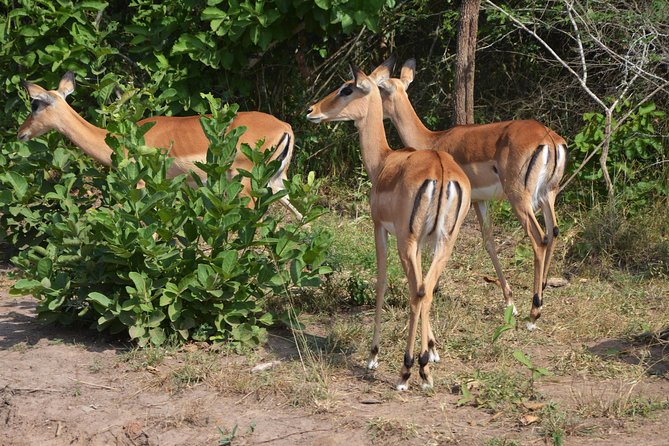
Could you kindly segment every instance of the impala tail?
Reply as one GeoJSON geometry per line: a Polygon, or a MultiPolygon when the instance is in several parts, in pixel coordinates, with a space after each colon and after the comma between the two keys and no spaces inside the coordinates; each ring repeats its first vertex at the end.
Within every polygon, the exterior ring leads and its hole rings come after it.
{"type": "Polygon", "coordinates": [[[549,192],[555,192],[558,188],[562,177],[564,173],[567,159],[566,145],[562,144],[540,144],[532,153],[527,163],[524,179],[524,184],[525,188],[531,195],[532,207],[535,211],[539,209],[542,202],[545,201],[549,192]]]}
{"type": "MultiPolygon", "coordinates": [[[[418,284],[418,297],[424,297],[426,288],[432,290],[444,265],[440,260],[442,252],[448,246],[452,247],[452,243],[448,243],[456,238],[461,224],[468,211],[470,201],[468,180],[464,177],[460,180],[444,180],[445,168],[442,164],[442,173],[440,181],[432,179],[426,179],[418,190],[415,200],[410,222],[410,231],[415,237],[420,246],[429,239],[432,241],[434,252],[433,260],[427,273],[423,278],[422,272],[417,272],[418,284]],[[460,182],[468,183],[463,186],[460,182]]],[[[446,256],[450,256],[450,251],[446,256]]]]}

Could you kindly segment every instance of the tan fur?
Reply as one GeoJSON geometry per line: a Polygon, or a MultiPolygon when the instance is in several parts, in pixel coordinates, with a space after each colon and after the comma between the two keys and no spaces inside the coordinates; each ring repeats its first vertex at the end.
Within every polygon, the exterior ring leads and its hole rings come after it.
{"type": "MultiPolygon", "coordinates": [[[[505,278],[496,254],[490,221],[487,215],[487,201],[494,199],[507,199],[532,242],[535,256],[535,277],[533,289],[541,304],[542,289],[546,282],[554,240],[553,229],[557,224],[553,207],[566,159],[558,159],[558,151],[566,148],[565,140],[549,128],[534,120],[518,120],[479,125],[456,126],[448,130],[436,132],[428,130],[417,116],[409,100],[406,90],[414,78],[415,62],[409,59],[402,68],[400,78],[390,78],[388,63],[379,67],[385,78],[379,82],[382,93],[384,113],[393,123],[405,144],[418,149],[431,149],[450,153],[469,177],[472,187],[472,198],[482,231],[485,246],[492,260],[501,284],[507,305],[513,305],[511,290],[505,278]],[[547,222],[545,233],[536,219],[534,212],[540,206],[547,222]],[[539,156],[530,170],[531,159],[540,146],[547,146],[547,157],[539,156]],[[542,173],[541,167],[545,158],[547,167],[542,173]]],[[[530,317],[533,323],[540,314],[540,308],[533,305],[530,317]]]]}
{"type": "MultiPolygon", "coordinates": [[[[19,138],[24,141],[41,135],[50,130],[56,130],[63,134],[87,154],[103,165],[110,166],[112,152],[105,142],[107,131],[97,127],[83,119],[66,101],[65,97],[74,90],[74,79],[72,73],[67,73],[61,80],[58,90],[48,91],[35,84],[26,83],[26,89],[32,99],[36,99],[48,105],[42,106],[36,113],[32,113],[20,127],[17,133],[19,138]]],[[[202,178],[207,175],[193,163],[198,162],[205,163],[209,142],[200,124],[200,116],[176,117],[157,116],[138,121],[139,126],[150,121],[156,124],[144,135],[146,146],[169,149],[169,155],[175,160],[168,175],[172,177],[192,171],[202,178]]],[[[284,135],[289,135],[290,141],[284,169],[280,172],[270,185],[275,192],[283,189],[283,182],[287,177],[287,167],[291,161],[294,144],[294,136],[290,125],[268,114],[260,112],[239,112],[231,123],[228,131],[241,126],[247,127],[239,140],[238,147],[245,142],[254,148],[258,140],[263,140],[262,149],[267,150],[276,147],[272,160],[280,155],[284,148],[276,146],[286,140],[284,135]]],[[[252,163],[238,150],[237,154],[232,166],[235,175],[238,169],[252,170],[252,163]]],[[[285,197],[280,201],[301,220],[301,216],[285,197]]],[[[244,194],[250,195],[250,181],[243,177],[244,194]]]]}
{"type": "MultiPolygon", "coordinates": [[[[416,151],[412,149],[391,150],[386,139],[383,126],[383,113],[380,94],[376,82],[377,70],[368,77],[355,69],[354,79],[312,106],[307,116],[312,122],[352,120],[359,130],[363,162],[372,184],[370,199],[371,214],[374,223],[377,265],[376,309],[374,334],[368,368],[376,368],[379,343],[381,315],[386,284],[387,238],[389,233],[396,235],[399,255],[409,283],[411,315],[405,355],[412,360],[418,320],[422,320],[420,366],[424,387],[432,387],[432,380],[426,358],[437,358],[434,335],[430,327],[429,314],[434,286],[450,255],[461,224],[469,208],[470,196],[469,180],[450,155],[443,152],[416,151]],[[431,238],[434,245],[434,257],[428,272],[424,277],[421,265],[420,244],[431,238]]],[[[411,364],[402,367],[398,390],[406,390],[411,364]]]]}

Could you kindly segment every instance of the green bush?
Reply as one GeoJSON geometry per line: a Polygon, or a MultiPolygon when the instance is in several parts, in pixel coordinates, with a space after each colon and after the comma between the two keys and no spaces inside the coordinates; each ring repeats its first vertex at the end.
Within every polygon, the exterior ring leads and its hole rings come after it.
{"type": "MultiPolygon", "coordinates": [[[[669,196],[669,177],[657,174],[663,170],[649,167],[662,164],[669,154],[668,148],[656,128],[661,126],[667,113],[658,109],[654,103],[648,103],[639,107],[611,136],[609,152],[607,163],[611,176],[616,183],[616,190],[620,192],[620,198],[628,202],[633,202],[636,207],[645,207],[655,198],[669,196]]],[[[580,164],[578,160],[583,158],[603,142],[605,135],[605,116],[599,112],[585,113],[583,119],[585,124],[581,130],[574,138],[575,146],[571,153],[577,160],[574,164],[580,164]]],[[[595,188],[598,196],[603,197],[606,193],[602,170],[598,162],[591,161],[588,167],[581,172],[581,179],[591,183],[595,188]]],[[[630,105],[628,101],[617,108],[616,114],[621,116],[630,105]]],[[[617,124],[615,118],[611,124],[614,129],[617,124]]]]}
{"type": "MultiPolygon", "coordinates": [[[[315,205],[318,184],[311,174],[305,184],[299,175],[286,184],[287,190],[274,194],[266,184],[279,167],[277,162],[268,162],[270,155],[246,146],[242,150],[256,164],[251,172],[239,173],[250,178],[255,208],[246,207],[251,198],[240,196],[242,188],[238,178],[228,179],[228,170],[233,160],[241,128],[222,136],[236,109],[232,107],[219,111],[219,103],[204,95],[212,105],[213,118],[202,118],[202,125],[211,142],[207,163],[199,166],[207,173],[207,181],[195,188],[185,187],[185,175],[168,180],[166,174],[171,162],[164,153],[144,146],[142,135],[149,127],[140,128],[124,119],[110,125],[107,143],[114,149],[113,166],[109,173],[94,174],[83,188],[91,191],[83,201],[77,199],[82,193],[73,190],[77,180],[72,174],[62,175],[42,197],[44,207],[50,206],[36,230],[42,243],[25,249],[12,260],[24,275],[11,290],[15,294],[32,294],[38,298],[37,316],[47,321],[66,324],[84,320],[99,330],[127,334],[141,345],[159,345],[168,340],[227,340],[239,345],[256,345],[265,338],[265,328],[274,321],[265,304],[268,296],[288,293],[291,286],[315,286],[330,269],[325,263],[330,237],[326,232],[309,233],[304,226],[324,212],[315,205]],[[289,223],[268,212],[268,207],[286,194],[305,217],[301,222],[289,223]],[[145,188],[136,188],[139,181],[144,181],[145,188]]],[[[19,194],[24,186],[12,187],[13,194],[19,194]]]]}

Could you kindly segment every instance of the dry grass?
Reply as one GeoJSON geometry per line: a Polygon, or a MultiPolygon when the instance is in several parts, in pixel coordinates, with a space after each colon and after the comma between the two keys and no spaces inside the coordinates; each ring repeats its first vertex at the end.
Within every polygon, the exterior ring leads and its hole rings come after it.
{"type": "MultiPolygon", "coordinates": [[[[649,395],[633,383],[652,382],[656,374],[650,371],[667,358],[634,340],[637,335],[669,326],[669,283],[662,279],[642,280],[619,272],[607,276],[570,276],[566,287],[546,289],[544,310],[537,332],[526,332],[523,321],[531,305],[532,258],[527,256],[526,242],[520,230],[497,229],[498,253],[512,287],[519,311],[518,329],[505,332],[496,343],[490,342],[495,329],[503,323],[503,300],[500,288],[484,279],[495,277],[491,263],[481,245],[479,232],[472,214],[463,229],[454,254],[442,278],[433,304],[432,321],[442,362],[432,367],[436,388],[430,392],[420,391],[418,374],[413,375],[409,393],[401,394],[391,390],[400,368],[406,340],[408,317],[406,283],[393,247],[389,248],[390,289],[384,306],[379,370],[371,374],[364,370],[373,328],[373,286],[376,272],[371,223],[364,217],[342,223],[342,218],[329,216],[314,224],[332,228],[336,238],[332,259],[338,270],[322,289],[306,295],[295,293],[285,305],[302,311],[300,318],[306,330],[273,334],[268,349],[241,355],[204,350],[185,352],[155,349],[129,352],[124,360],[137,369],[156,368],[154,383],[175,392],[194,386],[206,386],[220,393],[237,395],[240,402],[304,408],[314,413],[340,414],[348,409],[352,393],[372,405],[428,397],[445,411],[453,411],[465,385],[473,398],[460,404],[497,419],[523,426],[523,416],[537,417],[535,434],[554,445],[571,436],[587,436],[599,431],[599,419],[634,417],[668,409],[668,400],[649,395]],[[516,350],[523,351],[537,367],[547,368],[551,376],[537,379],[538,385],[530,379],[531,371],[512,357],[516,350]],[[350,278],[367,285],[367,305],[356,305],[350,278]],[[277,364],[261,372],[251,372],[255,365],[272,362],[277,364]],[[576,379],[588,381],[591,390],[567,384],[576,379]],[[528,403],[541,404],[542,410],[528,409],[528,403]],[[549,387],[562,386],[550,396],[549,387]]],[[[423,441],[439,443],[464,441],[443,430],[427,432],[412,423],[381,414],[367,422],[368,439],[376,444],[423,441]]],[[[567,247],[559,244],[552,275],[561,277],[566,269],[563,261],[567,247]]],[[[488,438],[486,445],[514,445],[516,441],[502,435],[488,438]]],[[[198,421],[197,414],[172,422],[198,421]]]]}

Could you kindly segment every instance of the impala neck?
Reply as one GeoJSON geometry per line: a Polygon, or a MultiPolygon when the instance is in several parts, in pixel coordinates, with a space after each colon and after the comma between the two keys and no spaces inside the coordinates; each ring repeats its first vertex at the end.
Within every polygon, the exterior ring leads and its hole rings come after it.
{"type": "Polygon", "coordinates": [[[359,137],[364,167],[373,184],[375,183],[377,176],[383,168],[387,155],[392,152],[388,144],[383,123],[383,111],[380,93],[374,84],[373,91],[368,94],[369,100],[367,114],[354,122],[359,131],[359,137]]]}
{"type": "Polygon", "coordinates": [[[108,132],[104,129],[95,126],[88,122],[73,110],[69,110],[57,129],[86,154],[105,166],[111,166],[111,157],[112,151],[110,147],[106,144],[105,139],[108,132]]]}
{"type": "Polygon", "coordinates": [[[401,107],[396,107],[396,113],[391,116],[391,121],[397,130],[402,141],[405,146],[421,149],[433,148],[438,135],[437,133],[430,130],[424,125],[416,113],[412,105],[408,100],[403,101],[401,107]]]}

